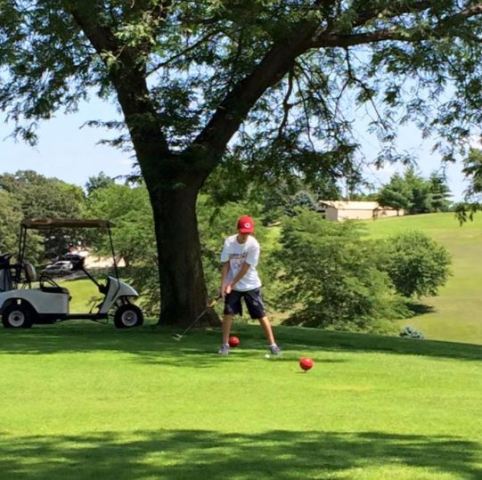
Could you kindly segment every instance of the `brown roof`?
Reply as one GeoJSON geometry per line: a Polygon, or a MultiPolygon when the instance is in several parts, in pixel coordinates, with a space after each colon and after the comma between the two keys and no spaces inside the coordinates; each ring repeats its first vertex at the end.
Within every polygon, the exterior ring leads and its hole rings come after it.
{"type": "Polygon", "coordinates": [[[106,228],[114,226],[110,221],[99,219],[66,219],[44,218],[36,218],[34,219],[26,219],[22,222],[22,226],[29,229],[39,229],[37,230],[56,228],[106,228]]]}

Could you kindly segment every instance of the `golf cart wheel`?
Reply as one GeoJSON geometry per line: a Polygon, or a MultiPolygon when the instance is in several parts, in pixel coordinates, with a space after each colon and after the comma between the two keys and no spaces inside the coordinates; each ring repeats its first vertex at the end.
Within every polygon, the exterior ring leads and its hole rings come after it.
{"type": "Polygon", "coordinates": [[[2,322],[5,328],[31,328],[34,321],[34,313],[30,307],[24,304],[12,304],[4,309],[2,316],[2,322]]]}
{"type": "Polygon", "coordinates": [[[143,325],[144,319],[143,314],[141,309],[134,305],[129,304],[125,304],[120,306],[116,311],[114,315],[114,324],[116,328],[131,328],[143,325]]]}

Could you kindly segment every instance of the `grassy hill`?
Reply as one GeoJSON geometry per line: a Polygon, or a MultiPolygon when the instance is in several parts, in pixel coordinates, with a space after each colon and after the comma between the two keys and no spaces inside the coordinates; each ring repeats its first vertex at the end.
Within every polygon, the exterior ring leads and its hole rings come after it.
{"type": "Polygon", "coordinates": [[[482,344],[482,215],[477,215],[474,222],[468,222],[461,227],[452,213],[438,213],[385,219],[367,223],[368,231],[370,235],[376,238],[382,238],[402,231],[413,230],[421,230],[446,247],[452,255],[452,275],[446,286],[440,289],[439,296],[423,299],[423,303],[433,307],[433,311],[402,322],[401,325],[409,324],[424,332],[428,338],[482,344]]]}
{"type": "Polygon", "coordinates": [[[0,382],[3,392],[0,398],[0,477],[10,480],[52,480],[97,478],[117,480],[205,480],[296,480],[300,479],[345,480],[478,480],[482,471],[482,438],[481,434],[482,346],[327,332],[317,330],[278,327],[278,337],[286,352],[281,359],[266,359],[259,326],[236,326],[242,345],[227,358],[216,356],[220,331],[193,332],[178,343],[171,338],[172,331],[150,327],[118,332],[110,326],[87,323],[82,325],[67,323],[21,331],[0,330],[0,382]],[[297,362],[302,354],[314,358],[315,366],[309,373],[302,373],[297,362]]]}

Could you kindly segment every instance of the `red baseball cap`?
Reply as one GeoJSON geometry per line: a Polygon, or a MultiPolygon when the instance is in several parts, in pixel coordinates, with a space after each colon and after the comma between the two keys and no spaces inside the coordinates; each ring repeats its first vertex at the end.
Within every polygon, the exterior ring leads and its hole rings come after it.
{"type": "Polygon", "coordinates": [[[243,234],[252,233],[254,232],[254,223],[253,219],[249,216],[248,215],[244,215],[239,218],[237,224],[237,228],[239,232],[243,234]]]}

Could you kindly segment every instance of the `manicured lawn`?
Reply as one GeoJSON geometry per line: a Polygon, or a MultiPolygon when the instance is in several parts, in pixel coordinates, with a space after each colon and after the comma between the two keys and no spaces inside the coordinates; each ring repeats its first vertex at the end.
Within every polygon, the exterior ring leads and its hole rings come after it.
{"type": "Polygon", "coordinates": [[[385,219],[366,223],[370,237],[381,238],[406,230],[422,230],[447,248],[452,256],[452,275],[445,287],[441,287],[439,296],[422,299],[423,303],[434,308],[431,312],[400,322],[400,326],[409,324],[421,330],[428,338],[482,344],[482,261],[482,215],[476,215],[474,222],[468,222],[461,227],[452,213],[438,213],[385,219]]]}
{"type": "Polygon", "coordinates": [[[226,359],[214,354],[220,337],[218,331],[194,332],[179,342],[172,341],[171,331],[150,327],[120,332],[109,326],[87,323],[67,323],[21,331],[0,330],[0,382],[2,389],[0,404],[0,478],[7,480],[108,479],[186,479],[328,479],[365,480],[382,479],[415,480],[481,479],[482,472],[482,346],[283,328],[277,330],[286,354],[280,359],[266,359],[258,326],[237,326],[242,346],[226,359]],[[315,361],[314,370],[303,374],[296,363],[301,355],[311,356],[315,361]]]}

